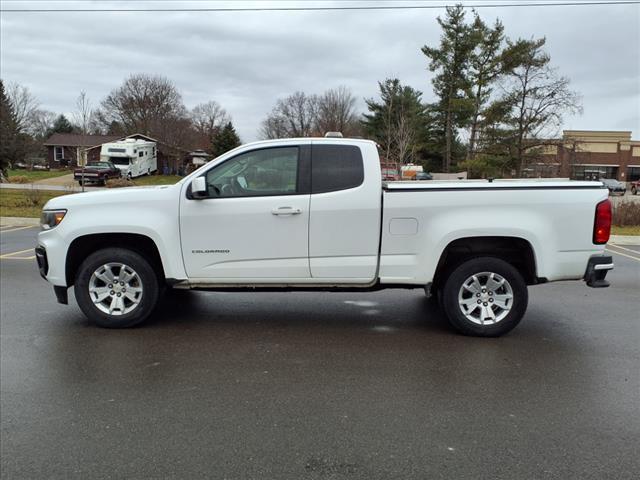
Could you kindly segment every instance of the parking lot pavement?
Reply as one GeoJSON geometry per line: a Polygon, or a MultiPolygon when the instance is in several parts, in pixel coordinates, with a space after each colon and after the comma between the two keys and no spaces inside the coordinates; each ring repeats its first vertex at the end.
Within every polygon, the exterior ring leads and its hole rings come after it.
{"type": "Polygon", "coordinates": [[[12,226],[0,227],[0,259],[10,258],[32,260],[35,258],[34,249],[36,245],[36,236],[39,230],[39,225],[16,225],[12,226]]]}
{"type": "Polygon", "coordinates": [[[71,298],[69,307],[56,304],[52,290],[39,276],[34,260],[18,260],[3,255],[33,247],[35,228],[1,233],[3,257],[0,261],[0,463],[2,478],[204,478],[381,479],[470,478],[632,479],[640,468],[640,246],[610,247],[616,263],[609,289],[589,289],[580,282],[563,282],[530,288],[530,308],[520,327],[501,339],[480,339],[455,335],[420,291],[387,291],[375,293],[184,293],[170,297],[148,325],[130,330],[104,330],[90,326],[71,298]]]}

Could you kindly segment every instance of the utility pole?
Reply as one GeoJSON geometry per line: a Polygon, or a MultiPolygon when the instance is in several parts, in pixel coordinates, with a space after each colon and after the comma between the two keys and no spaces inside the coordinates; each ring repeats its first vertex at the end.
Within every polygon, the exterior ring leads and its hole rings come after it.
{"type": "Polygon", "coordinates": [[[86,156],[86,137],[93,112],[91,108],[90,102],[84,90],[82,90],[76,101],[76,110],[74,115],[77,123],[79,125],[81,132],[81,142],[85,148],[81,151],[81,146],[78,146],[77,151],[77,161],[81,169],[81,182],[82,192],[85,192],[85,178],[86,156]]]}

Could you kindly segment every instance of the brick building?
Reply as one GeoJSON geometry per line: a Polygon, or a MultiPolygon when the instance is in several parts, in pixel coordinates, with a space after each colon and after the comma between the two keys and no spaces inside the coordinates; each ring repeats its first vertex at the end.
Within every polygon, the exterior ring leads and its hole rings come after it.
{"type": "Polygon", "coordinates": [[[47,150],[47,163],[50,169],[55,169],[71,167],[72,168],[78,166],[78,159],[87,155],[89,161],[94,161],[99,160],[99,149],[92,149],[102,144],[118,140],[122,136],[106,135],[83,135],[67,133],[55,133],[48,138],[43,144],[47,150]]]}
{"type": "Polygon", "coordinates": [[[626,182],[640,180],[640,141],[631,139],[631,131],[588,131],[564,130],[562,139],[551,141],[541,149],[541,154],[538,161],[531,162],[523,172],[525,176],[534,177],[566,177],[578,180],[588,180],[602,178],[612,178],[626,182]]]}

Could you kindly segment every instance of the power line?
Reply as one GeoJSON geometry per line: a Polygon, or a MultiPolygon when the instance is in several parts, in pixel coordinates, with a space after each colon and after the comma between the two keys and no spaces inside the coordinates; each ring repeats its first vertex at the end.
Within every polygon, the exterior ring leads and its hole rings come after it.
{"type": "MultiPolygon", "coordinates": [[[[97,12],[246,12],[261,12],[310,11],[388,10],[418,10],[441,9],[454,6],[453,2],[449,4],[413,5],[370,5],[291,7],[213,7],[171,8],[64,8],[57,9],[51,8],[41,8],[27,9],[23,8],[5,9],[0,9],[0,13],[44,13],[97,12]]],[[[472,8],[476,9],[487,8],[511,8],[534,7],[561,7],[631,5],[640,4],[640,0],[615,0],[611,1],[568,1],[553,3],[520,3],[484,4],[463,4],[463,8],[472,8]]]]}

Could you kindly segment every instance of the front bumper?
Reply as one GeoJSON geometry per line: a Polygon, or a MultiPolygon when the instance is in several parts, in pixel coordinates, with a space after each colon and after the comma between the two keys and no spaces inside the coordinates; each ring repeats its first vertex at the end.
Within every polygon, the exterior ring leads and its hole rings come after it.
{"type": "Polygon", "coordinates": [[[46,275],[47,277],[49,267],[48,262],[46,250],[43,246],[38,246],[35,250],[35,254],[37,262],[40,275],[46,280],[46,275]]]}
{"type": "Polygon", "coordinates": [[[610,284],[605,278],[608,272],[614,268],[613,260],[611,256],[594,256],[589,258],[587,268],[584,277],[584,279],[588,286],[594,288],[607,288],[610,284]]]}
{"type": "MultiPolygon", "coordinates": [[[[40,274],[46,281],[49,267],[46,249],[42,246],[38,246],[35,250],[35,254],[38,267],[40,274]]],[[[58,303],[64,304],[68,304],[68,288],[64,286],[57,286],[53,286],[58,303]]]]}

